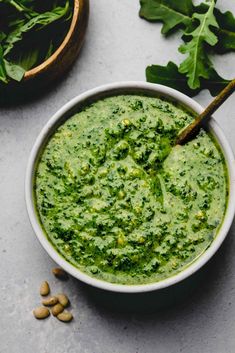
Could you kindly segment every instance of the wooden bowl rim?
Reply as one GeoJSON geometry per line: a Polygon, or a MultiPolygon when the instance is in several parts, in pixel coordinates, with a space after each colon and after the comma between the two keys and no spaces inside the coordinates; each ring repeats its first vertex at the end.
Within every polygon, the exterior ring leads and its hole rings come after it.
{"type": "Polygon", "coordinates": [[[53,54],[46,60],[39,65],[35,67],[30,70],[26,71],[24,76],[24,80],[27,80],[34,77],[42,71],[44,71],[52,64],[58,59],[61,53],[66,47],[69,43],[72,36],[76,28],[78,19],[80,14],[80,10],[82,9],[82,5],[81,7],[80,4],[83,0],[74,0],[74,4],[73,15],[70,27],[62,43],[61,44],[53,54]]]}

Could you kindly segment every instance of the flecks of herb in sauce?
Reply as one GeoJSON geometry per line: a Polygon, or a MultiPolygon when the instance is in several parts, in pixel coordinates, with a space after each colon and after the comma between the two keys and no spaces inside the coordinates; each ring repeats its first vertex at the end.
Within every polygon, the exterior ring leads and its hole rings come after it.
{"type": "Polygon", "coordinates": [[[223,157],[212,137],[202,129],[197,137],[186,145],[172,147],[176,134],[193,119],[192,115],[181,107],[164,99],[127,95],[107,98],[94,103],[65,122],[53,135],[44,150],[37,169],[36,180],[36,203],[42,224],[50,240],[60,253],[74,265],[93,276],[112,282],[134,284],[153,282],[173,275],[180,271],[204,252],[212,242],[223,219],[226,207],[227,187],[226,170],[223,157]]]}

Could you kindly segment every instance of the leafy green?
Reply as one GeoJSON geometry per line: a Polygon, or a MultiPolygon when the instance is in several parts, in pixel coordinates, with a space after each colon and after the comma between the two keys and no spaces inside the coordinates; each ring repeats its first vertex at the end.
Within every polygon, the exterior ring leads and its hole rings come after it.
{"type": "Polygon", "coordinates": [[[172,62],[168,62],[167,66],[153,65],[147,67],[146,70],[146,77],[148,82],[160,84],[179,90],[182,92],[191,96],[195,95],[198,91],[192,90],[188,87],[187,83],[187,79],[186,75],[179,73],[177,65],[172,62]]]}
{"type": "Polygon", "coordinates": [[[202,88],[208,89],[213,97],[217,95],[228,85],[230,81],[229,79],[225,79],[220,76],[212,66],[208,71],[208,79],[206,80],[202,79],[202,88]]]}
{"type": "MultiPolygon", "coordinates": [[[[33,11],[32,10],[32,9],[26,7],[24,3],[24,1],[10,0],[1,0],[0,2],[3,3],[4,3],[13,7],[18,11],[21,13],[23,13],[29,15],[37,15],[37,13],[33,11]]],[[[31,3],[31,1],[27,3],[31,3]]]]}
{"type": "Polygon", "coordinates": [[[68,0],[64,8],[59,7],[53,10],[53,12],[47,12],[36,16],[31,19],[23,25],[16,29],[8,35],[7,40],[6,38],[4,47],[5,45],[4,55],[6,55],[11,51],[15,44],[17,42],[21,40],[24,33],[31,31],[34,27],[38,27],[35,29],[39,30],[66,15],[67,11],[68,11],[69,5],[68,0]]]}
{"type": "Polygon", "coordinates": [[[39,57],[39,49],[32,48],[32,50],[29,50],[25,52],[20,52],[16,60],[16,57],[14,61],[21,67],[26,71],[31,69],[31,68],[35,66],[38,61],[39,57]]]}
{"type": "Polygon", "coordinates": [[[25,71],[23,68],[18,65],[12,63],[7,61],[8,60],[4,60],[4,63],[7,76],[14,80],[19,81],[17,82],[21,81],[24,75],[25,71]]]}
{"type": "Polygon", "coordinates": [[[140,16],[150,21],[163,21],[162,33],[167,34],[171,31],[179,27],[186,26],[191,22],[191,18],[193,10],[192,0],[179,1],[171,0],[140,0],[141,7],[140,12],[140,16]]]}
{"type": "Polygon", "coordinates": [[[18,81],[22,79],[26,71],[38,65],[49,57],[57,49],[67,32],[72,10],[71,0],[52,0],[45,2],[38,0],[0,0],[0,13],[4,14],[6,18],[0,25],[0,43],[1,47],[0,56],[0,82],[7,83],[12,79],[18,81]]]}
{"type": "Polygon", "coordinates": [[[215,15],[219,28],[216,28],[214,31],[218,38],[218,42],[215,48],[218,53],[223,53],[221,54],[231,51],[235,51],[235,19],[232,13],[228,11],[224,13],[217,9],[215,9],[215,15]]]}
{"type": "Polygon", "coordinates": [[[7,83],[7,76],[5,67],[3,57],[3,49],[1,45],[0,46],[0,81],[5,82],[3,83],[7,83]]]}
{"type": "MultiPolygon", "coordinates": [[[[223,14],[219,9],[215,8],[214,11],[214,15],[218,24],[218,27],[210,28],[215,34],[218,38],[218,41],[213,50],[221,54],[232,51],[235,51],[235,19],[232,13],[228,11],[223,14]]],[[[208,11],[208,3],[201,3],[200,5],[194,8],[194,12],[204,14],[208,11]]],[[[190,24],[190,21],[185,29],[185,32],[193,31],[196,27],[197,23],[192,19],[190,24]]],[[[186,39],[184,35],[183,37],[184,41],[186,39]]]]}
{"type": "MultiPolygon", "coordinates": [[[[198,6],[194,6],[191,0],[183,0],[179,1],[169,0],[140,0],[141,7],[139,12],[139,16],[149,21],[159,21],[163,22],[162,33],[166,35],[170,34],[172,30],[179,29],[179,28],[183,29],[187,32],[194,29],[196,21],[193,17],[193,13],[198,13],[203,14],[208,11],[208,3],[202,3],[198,6]]],[[[214,14],[219,27],[215,28],[212,28],[212,32],[214,32],[218,38],[218,42],[215,48],[216,52],[223,53],[235,50],[235,19],[232,13],[228,11],[223,14],[219,9],[215,8],[214,10],[214,14]]]]}
{"type": "Polygon", "coordinates": [[[200,90],[201,89],[208,89],[213,97],[215,96],[231,81],[221,78],[213,68],[208,69],[208,77],[206,80],[204,79],[201,80],[201,87],[198,89],[192,89],[188,86],[187,81],[187,76],[179,72],[177,65],[172,62],[168,62],[167,66],[153,65],[146,67],[146,77],[148,82],[160,84],[179,90],[189,96],[194,96],[199,93],[200,90]]]}
{"type": "Polygon", "coordinates": [[[206,0],[197,6],[194,6],[192,0],[183,0],[179,1],[167,0],[140,0],[140,16],[149,21],[159,21],[163,22],[162,33],[168,36],[173,30],[180,29],[183,31],[182,38],[184,42],[179,48],[180,53],[187,55],[187,58],[178,67],[170,61],[167,66],[151,65],[146,68],[146,77],[149,82],[160,83],[178,89],[191,96],[195,95],[202,89],[208,89],[212,95],[218,94],[230,81],[221,77],[214,69],[211,54],[214,52],[219,53],[223,53],[235,50],[235,19],[232,13],[227,11],[223,13],[215,7],[216,0],[206,0]]]}
{"type": "Polygon", "coordinates": [[[194,13],[192,18],[198,20],[199,24],[197,28],[193,31],[189,33],[185,33],[185,36],[190,36],[191,40],[179,47],[179,51],[184,54],[188,54],[188,58],[180,65],[179,69],[180,73],[185,73],[188,78],[188,84],[191,89],[196,89],[200,87],[200,77],[207,79],[209,78],[208,70],[212,65],[212,64],[205,49],[205,43],[214,46],[218,41],[218,39],[214,33],[210,29],[211,26],[217,28],[219,27],[214,15],[214,10],[215,4],[214,0],[212,0],[209,7],[207,12],[203,14],[194,13]]]}

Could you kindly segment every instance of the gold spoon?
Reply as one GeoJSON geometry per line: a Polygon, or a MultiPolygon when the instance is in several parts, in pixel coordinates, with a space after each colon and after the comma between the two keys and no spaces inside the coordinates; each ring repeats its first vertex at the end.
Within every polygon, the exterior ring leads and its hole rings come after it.
{"type": "Polygon", "coordinates": [[[179,144],[181,145],[188,141],[189,139],[193,137],[195,133],[196,133],[203,123],[207,122],[211,117],[211,116],[227,99],[235,90],[235,79],[233,79],[224,89],[209,105],[200,115],[196,117],[194,121],[185,128],[177,137],[175,144],[179,144]]]}

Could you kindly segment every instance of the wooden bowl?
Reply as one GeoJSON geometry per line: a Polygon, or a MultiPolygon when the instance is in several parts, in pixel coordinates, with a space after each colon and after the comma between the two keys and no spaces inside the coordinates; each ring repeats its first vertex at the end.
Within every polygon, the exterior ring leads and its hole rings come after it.
{"type": "Polygon", "coordinates": [[[62,76],[65,72],[70,67],[77,57],[80,49],[83,43],[86,30],[88,22],[89,12],[89,0],[74,0],[74,7],[73,14],[70,27],[68,32],[66,36],[61,44],[55,52],[45,61],[41,64],[37,66],[26,72],[23,79],[18,85],[25,84],[30,87],[31,83],[42,85],[46,85],[50,83],[54,80],[62,76]]]}
{"type": "Polygon", "coordinates": [[[26,72],[23,79],[19,82],[11,80],[8,84],[0,84],[0,106],[4,106],[13,105],[26,102],[38,96],[43,92],[43,88],[51,86],[53,81],[60,78],[70,67],[77,57],[80,49],[83,43],[88,22],[89,12],[89,0],[74,0],[74,9],[70,27],[66,36],[61,44],[58,48],[46,61],[34,68],[26,72]]]}

